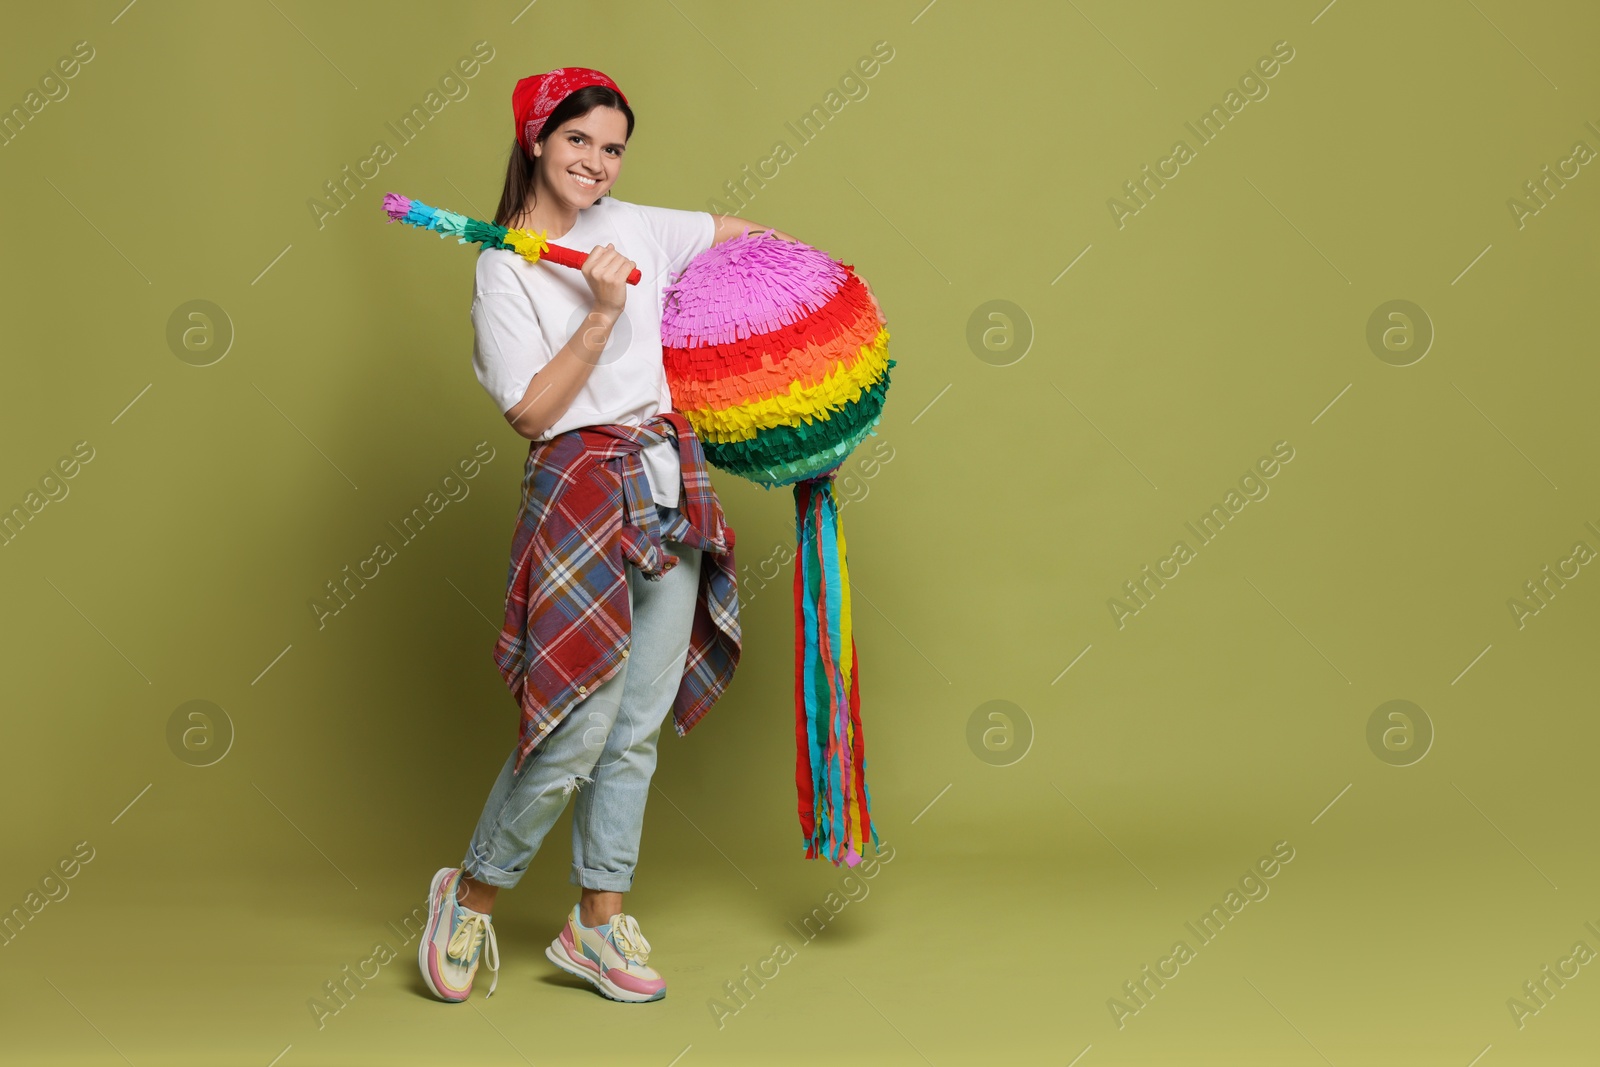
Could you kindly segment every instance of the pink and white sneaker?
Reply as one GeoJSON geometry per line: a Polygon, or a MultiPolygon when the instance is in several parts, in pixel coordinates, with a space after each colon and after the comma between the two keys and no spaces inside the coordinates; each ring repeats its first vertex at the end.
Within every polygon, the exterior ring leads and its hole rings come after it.
{"type": "Polygon", "coordinates": [[[560,934],[546,949],[546,956],[559,967],[588,981],[608,998],[623,1002],[648,1002],[665,997],[665,981],[657,971],[645,964],[651,948],[632,916],[619,912],[598,927],[585,927],[579,919],[579,905],[574,905],[560,934]]]}
{"type": "Polygon", "coordinates": [[[436,872],[430,887],[428,923],[419,944],[419,968],[428,987],[441,1000],[460,1003],[468,998],[482,950],[486,944],[493,977],[487,996],[492,996],[497,983],[499,964],[497,942],[490,916],[467,908],[459,902],[456,891],[462,876],[461,868],[445,867],[436,872]]]}

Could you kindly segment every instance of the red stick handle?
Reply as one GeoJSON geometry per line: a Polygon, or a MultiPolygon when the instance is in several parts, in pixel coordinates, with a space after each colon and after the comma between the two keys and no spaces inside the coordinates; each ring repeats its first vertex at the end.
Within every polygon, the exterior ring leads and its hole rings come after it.
{"type": "MultiPolygon", "coordinates": [[[[540,257],[558,264],[580,270],[588,258],[588,253],[583,253],[566,247],[548,243],[547,251],[540,257]]],[[[637,285],[641,279],[641,273],[636,267],[629,275],[626,280],[628,284],[637,285]]]]}

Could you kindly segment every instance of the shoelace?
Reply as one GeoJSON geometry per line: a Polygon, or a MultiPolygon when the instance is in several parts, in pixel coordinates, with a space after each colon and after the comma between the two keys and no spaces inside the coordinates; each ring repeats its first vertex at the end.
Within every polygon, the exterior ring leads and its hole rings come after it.
{"type": "Polygon", "coordinates": [[[473,951],[487,938],[485,957],[489,963],[493,975],[487,996],[492,996],[498,979],[499,960],[496,936],[489,916],[477,913],[469,913],[458,921],[448,942],[447,955],[465,964],[471,959],[473,951]]]}
{"type": "Polygon", "coordinates": [[[639,964],[643,964],[647,961],[650,951],[650,945],[641,932],[635,919],[630,915],[620,913],[609,922],[612,940],[621,954],[639,964]]]}

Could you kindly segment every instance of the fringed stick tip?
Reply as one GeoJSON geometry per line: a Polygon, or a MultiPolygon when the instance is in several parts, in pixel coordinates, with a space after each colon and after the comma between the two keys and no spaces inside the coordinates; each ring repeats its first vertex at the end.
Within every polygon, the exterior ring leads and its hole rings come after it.
{"type": "Polygon", "coordinates": [[[390,192],[385,194],[383,200],[383,209],[389,217],[390,222],[399,221],[409,212],[411,204],[410,199],[402,195],[390,192]]]}

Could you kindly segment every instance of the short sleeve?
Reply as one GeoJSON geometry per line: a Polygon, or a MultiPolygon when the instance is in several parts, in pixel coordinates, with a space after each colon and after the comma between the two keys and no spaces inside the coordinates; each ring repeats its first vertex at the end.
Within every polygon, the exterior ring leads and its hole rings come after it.
{"type": "Polygon", "coordinates": [[[487,253],[480,258],[471,312],[475,336],[473,357],[475,373],[480,383],[496,402],[502,412],[508,412],[521,402],[534,375],[552,360],[554,354],[545,338],[533,303],[504,258],[487,253]]]}
{"type": "Polygon", "coordinates": [[[699,254],[712,247],[715,237],[715,219],[709,212],[684,210],[637,204],[633,207],[663,253],[669,275],[680,272],[699,254]]]}

